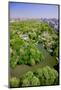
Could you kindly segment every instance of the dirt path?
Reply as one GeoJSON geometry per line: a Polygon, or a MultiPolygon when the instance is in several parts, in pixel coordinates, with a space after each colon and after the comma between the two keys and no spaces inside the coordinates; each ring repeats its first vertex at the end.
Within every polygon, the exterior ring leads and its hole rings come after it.
{"type": "Polygon", "coordinates": [[[57,64],[57,63],[56,59],[49,54],[40,44],[39,49],[41,50],[45,57],[45,60],[40,62],[39,64],[33,66],[23,65],[17,65],[15,69],[10,69],[10,75],[13,76],[19,77],[24,76],[22,75],[28,71],[33,71],[37,69],[37,68],[41,68],[47,65],[51,66],[52,67],[57,64]]]}

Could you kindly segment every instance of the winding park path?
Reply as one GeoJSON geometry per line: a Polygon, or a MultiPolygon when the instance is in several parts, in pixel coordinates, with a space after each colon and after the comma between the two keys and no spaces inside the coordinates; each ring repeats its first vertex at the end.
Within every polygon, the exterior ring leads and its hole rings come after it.
{"type": "Polygon", "coordinates": [[[42,45],[37,46],[39,47],[39,51],[40,49],[45,57],[45,59],[38,64],[34,65],[35,66],[23,65],[17,65],[14,69],[10,68],[10,77],[19,77],[23,76],[26,72],[31,71],[33,71],[39,68],[41,68],[47,65],[50,65],[48,66],[52,67],[57,64],[57,63],[56,59],[47,52],[42,45]]]}

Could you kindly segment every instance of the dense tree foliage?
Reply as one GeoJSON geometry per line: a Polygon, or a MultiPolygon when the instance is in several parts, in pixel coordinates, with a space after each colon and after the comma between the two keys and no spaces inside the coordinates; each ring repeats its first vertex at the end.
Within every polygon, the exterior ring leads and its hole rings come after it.
{"type": "Polygon", "coordinates": [[[15,79],[17,78],[12,78],[10,81],[11,88],[12,87],[16,87],[20,84],[20,87],[31,86],[39,86],[42,85],[42,86],[46,85],[44,86],[49,85],[56,85],[58,81],[58,73],[55,69],[48,67],[50,66],[46,66],[42,68],[37,68],[39,69],[32,71],[34,72],[30,71],[29,71],[20,78],[20,81],[19,83],[19,80],[15,79]]]}
{"type": "Polygon", "coordinates": [[[58,50],[57,52],[58,48],[57,50],[58,46],[58,36],[57,31],[56,33],[52,27],[51,27],[46,23],[35,20],[24,20],[26,21],[22,21],[14,22],[10,23],[10,63],[11,67],[14,67],[18,64],[23,64],[34,65],[38,63],[45,58],[44,57],[44,56],[41,51],[39,51],[37,47],[38,43],[42,43],[44,47],[50,54],[56,56],[54,57],[58,57],[58,50]]]}
{"type": "Polygon", "coordinates": [[[40,69],[36,70],[36,72],[34,72],[37,78],[38,77],[39,78],[41,86],[42,85],[54,85],[56,80],[58,77],[58,72],[52,68],[49,67],[49,66],[45,66],[47,67],[44,67],[40,69]]]}
{"type": "Polygon", "coordinates": [[[14,77],[10,79],[10,87],[16,88],[19,87],[20,81],[18,78],[14,77]]]}
{"type": "MultiPolygon", "coordinates": [[[[54,58],[58,63],[59,57],[58,53],[59,51],[59,47],[58,42],[59,44],[58,38],[59,40],[58,34],[59,33],[55,31],[53,27],[52,27],[48,24],[47,23],[36,20],[24,20],[26,21],[10,22],[9,26],[10,40],[10,59],[9,61],[11,69],[16,67],[17,65],[20,66],[21,64],[25,64],[26,66],[33,67],[39,64],[40,65],[42,61],[42,67],[40,66],[42,68],[37,68],[37,70],[35,70],[35,67],[32,71],[30,68],[30,72],[28,69],[28,72],[24,73],[24,75],[19,79],[15,77],[11,78],[10,81],[10,86],[12,87],[16,87],[31,86],[39,86],[43,85],[41,86],[48,85],[53,85],[57,84],[58,80],[58,72],[54,69],[50,67],[45,65],[45,63],[46,61],[49,66],[49,63],[45,57],[50,57],[47,55],[49,54],[52,58],[53,56],[54,58]],[[46,52],[45,53],[47,52],[48,54],[46,54],[45,56],[44,54],[40,48],[38,47],[41,47],[41,44],[43,48],[46,52]],[[43,60],[44,62],[45,60],[44,65],[43,64],[43,60]],[[44,66],[46,66],[46,67],[44,67],[44,66]]],[[[56,62],[54,61],[53,61],[54,63],[56,62]]],[[[51,58],[47,58],[49,59],[51,58]]]]}

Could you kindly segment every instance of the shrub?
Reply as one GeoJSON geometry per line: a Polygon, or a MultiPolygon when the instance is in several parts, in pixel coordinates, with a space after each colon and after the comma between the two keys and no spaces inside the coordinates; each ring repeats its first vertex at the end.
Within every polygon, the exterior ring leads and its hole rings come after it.
{"type": "Polygon", "coordinates": [[[32,65],[31,66],[35,65],[35,60],[34,59],[30,59],[29,61],[28,59],[28,65],[32,65]]]}
{"type": "Polygon", "coordinates": [[[20,55],[18,60],[18,64],[22,64],[35,65],[35,64],[41,62],[39,61],[43,60],[43,55],[42,54],[35,45],[31,43],[32,44],[27,45],[29,46],[21,47],[20,50],[20,55]]]}
{"type": "Polygon", "coordinates": [[[30,82],[33,76],[33,72],[32,71],[28,71],[22,78],[22,86],[30,86],[30,82]]]}
{"type": "Polygon", "coordinates": [[[33,78],[31,80],[31,86],[35,86],[40,85],[40,83],[39,79],[35,76],[33,76],[33,78]]]}
{"type": "Polygon", "coordinates": [[[30,86],[30,83],[28,79],[27,78],[22,81],[22,86],[30,86]]]}
{"type": "Polygon", "coordinates": [[[11,59],[10,62],[10,66],[13,68],[15,68],[17,64],[17,63],[18,62],[13,59],[11,59]]]}
{"type": "Polygon", "coordinates": [[[34,72],[35,76],[39,78],[40,82],[40,85],[54,85],[56,80],[58,77],[58,72],[54,69],[49,67],[49,66],[47,66],[45,67],[41,68],[43,69],[39,69],[34,72]]]}
{"type": "Polygon", "coordinates": [[[35,71],[34,70],[34,75],[39,78],[43,76],[42,68],[41,70],[40,68],[38,69],[35,71]]]}
{"type": "Polygon", "coordinates": [[[28,81],[29,79],[30,81],[33,76],[33,72],[32,71],[28,71],[23,77],[23,79],[26,79],[27,77],[28,81]]]}
{"type": "Polygon", "coordinates": [[[19,87],[20,81],[18,78],[14,77],[13,76],[10,80],[10,87],[16,88],[19,87]]]}

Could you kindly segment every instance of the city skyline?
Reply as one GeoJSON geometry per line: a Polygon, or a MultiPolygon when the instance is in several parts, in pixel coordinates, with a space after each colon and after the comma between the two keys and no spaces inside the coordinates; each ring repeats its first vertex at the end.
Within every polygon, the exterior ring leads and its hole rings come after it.
{"type": "Polygon", "coordinates": [[[32,3],[34,4],[30,3],[22,3],[18,2],[20,3],[14,2],[10,2],[9,4],[9,8],[10,12],[9,10],[10,16],[10,18],[57,18],[58,20],[58,5],[51,5],[47,4],[49,5],[45,4],[36,4],[32,3]]]}

